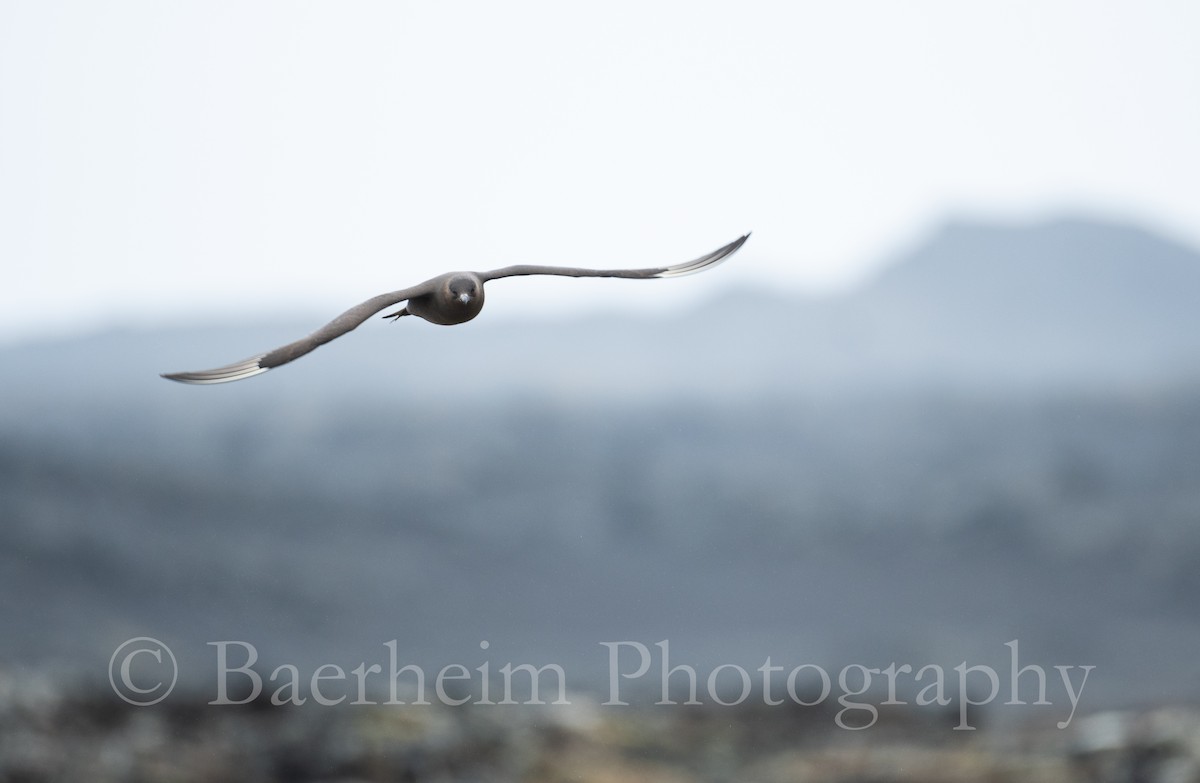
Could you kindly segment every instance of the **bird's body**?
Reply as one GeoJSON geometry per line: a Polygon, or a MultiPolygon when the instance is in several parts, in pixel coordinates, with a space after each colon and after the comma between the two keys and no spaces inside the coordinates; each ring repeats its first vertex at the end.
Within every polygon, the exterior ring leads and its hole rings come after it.
{"type": "Polygon", "coordinates": [[[469,272],[447,273],[428,282],[434,288],[430,292],[409,298],[405,307],[395,313],[383,317],[388,318],[398,318],[404,315],[414,315],[437,325],[455,325],[467,322],[477,316],[482,309],[485,299],[483,282],[477,274],[469,272]]]}
{"type": "Polygon", "coordinates": [[[287,363],[352,330],[380,311],[403,302],[406,306],[383,317],[397,319],[411,314],[435,324],[452,325],[464,323],[476,317],[482,309],[485,299],[484,286],[486,282],[500,278],[533,275],[551,275],[575,277],[610,277],[636,279],[684,276],[715,266],[738,250],[748,238],[748,234],[718,250],[686,263],[654,268],[606,270],[532,265],[511,266],[487,272],[454,272],[443,274],[412,287],[374,297],[346,311],[320,329],[306,337],[277,349],[227,366],[205,371],[164,374],[164,378],[190,384],[214,384],[243,379],[287,363]]]}

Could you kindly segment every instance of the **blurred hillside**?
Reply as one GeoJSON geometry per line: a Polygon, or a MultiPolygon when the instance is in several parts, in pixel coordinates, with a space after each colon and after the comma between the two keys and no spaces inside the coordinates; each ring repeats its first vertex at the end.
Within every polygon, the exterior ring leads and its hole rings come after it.
{"type": "Polygon", "coordinates": [[[473,322],[454,329],[374,321],[293,365],[229,387],[185,387],[162,381],[158,372],[215,366],[294,339],[325,320],[112,333],[3,349],[4,399],[0,422],[0,662],[103,674],[113,648],[131,635],[154,635],[177,649],[184,671],[206,672],[212,639],[247,639],[274,662],[373,660],[393,637],[411,662],[477,664],[489,639],[493,661],[561,662],[581,689],[602,687],[605,641],[670,639],[681,663],[759,665],[767,655],[784,663],[1003,662],[1011,638],[1042,666],[1095,664],[1083,707],[1200,697],[1192,653],[1200,647],[1195,608],[1200,590],[1200,254],[1140,229],[1072,218],[1026,227],[953,222],[902,254],[871,284],[841,297],[811,301],[776,291],[739,291],[686,315],[662,319],[589,317],[567,322],[473,322]]]}

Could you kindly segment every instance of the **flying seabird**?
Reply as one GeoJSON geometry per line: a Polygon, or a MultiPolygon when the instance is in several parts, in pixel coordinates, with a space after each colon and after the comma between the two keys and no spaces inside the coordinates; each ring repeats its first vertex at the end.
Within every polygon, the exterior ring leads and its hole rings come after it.
{"type": "Polygon", "coordinates": [[[515,265],[487,272],[451,272],[435,277],[416,286],[376,296],[350,309],[308,336],[274,350],[222,367],[203,371],[162,374],[164,378],[189,384],[216,384],[244,379],[285,364],[352,330],[383,309],[405,302],[405,306],[383,317],[397,320],[405,315],[415,315],[435,324],[452,325],[464,323],[478,315],[484,305],[484,283],[504,277],[543,275],[644,279],[677,277],[696,273],[717,265],[738,250],[750,238],[747,234],[719,249],[689,262],[669,266],[639,269],[605,270],[536,265],[515,265]]]}

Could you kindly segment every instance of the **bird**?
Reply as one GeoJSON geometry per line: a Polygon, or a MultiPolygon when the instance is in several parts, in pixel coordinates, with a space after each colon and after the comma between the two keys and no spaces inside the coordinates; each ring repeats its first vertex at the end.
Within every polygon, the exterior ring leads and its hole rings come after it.
{"type": "Polygon", "coordinates": [[[740,249],[749,237],[749,232],[721,248],[688,262],[667,266],[649,268],[605,270],[541,265],[514,265],[486,272],[450,272],[432,278],[415,286],[376,296],[351,308],[309,335],[286,345],[232,364],[208,370],[161,374],[163,378],[187,384],[220,384],[249,378],[286,364],[351,331],[379,312],[404,302],[404,307],[382,316],[395,322],[405,316],[416,316],[437,325],[457,325],[471,320],[479,314],[484,304],[484,284],[491,281],[509,277],[540,275],[642,279],[679,277],[696,273],[716,266],[740,249]]]}

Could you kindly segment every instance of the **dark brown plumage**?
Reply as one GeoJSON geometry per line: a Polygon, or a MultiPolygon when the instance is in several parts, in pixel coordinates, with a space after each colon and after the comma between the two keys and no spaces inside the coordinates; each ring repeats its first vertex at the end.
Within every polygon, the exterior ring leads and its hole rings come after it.
{"type": "Polygon", "coordinates": [[[164,378],[189,384],[216,384],[248,378],[287,363],[352,330],[383,309],[405,302],[404,308],[383,317],[396,319],[408,315],[415,315],[435,324],[452,325],[466,322],[478,315],[484,305],[484,283],[500,278],[533,275],[551,275],[575,277],[602,277],[640,279],[675,277],[696,273],[717,265],[738,250],[748,238],[747,234],[720,249],[689,262],[657,268],[609,270],[533,265],[517,265],[482,273],[468,272],[452,272],[438,276],[412,287],[374,297],[348,310],[321,328],[306,337],[276,349],[227,366],[203,371],[163,374],[164,378]]]}

